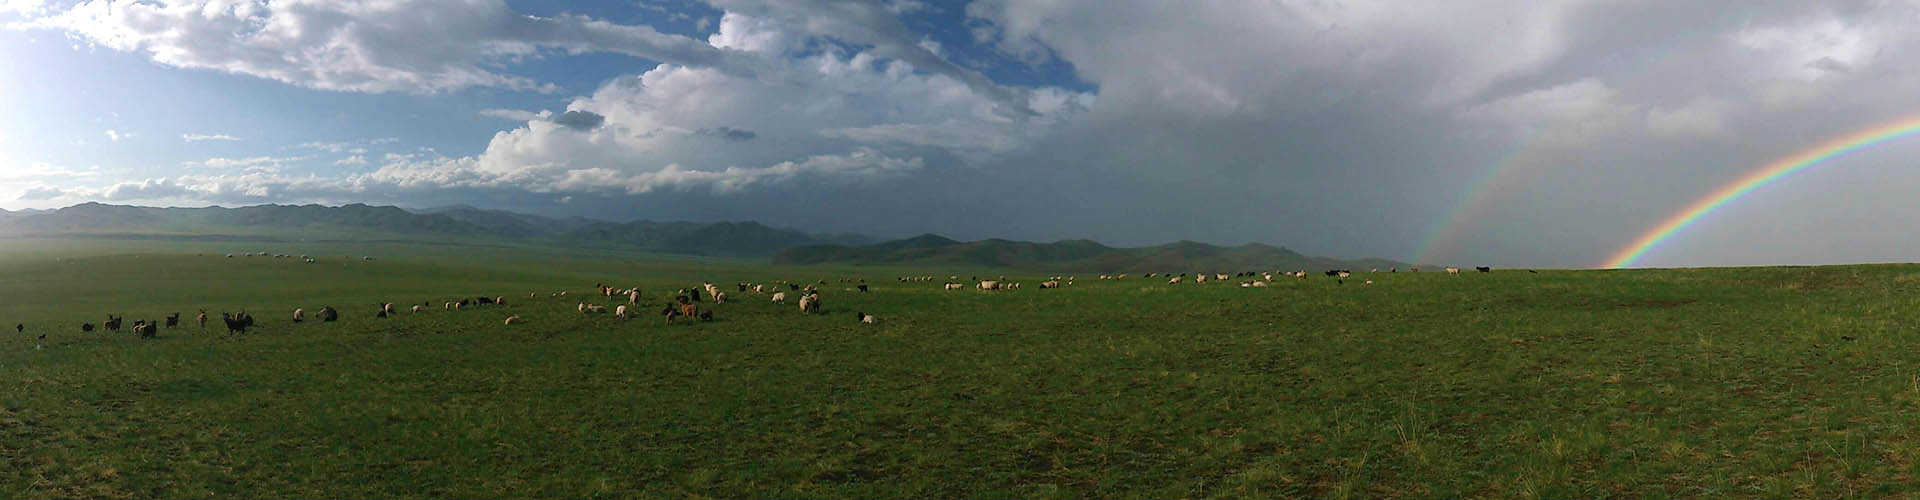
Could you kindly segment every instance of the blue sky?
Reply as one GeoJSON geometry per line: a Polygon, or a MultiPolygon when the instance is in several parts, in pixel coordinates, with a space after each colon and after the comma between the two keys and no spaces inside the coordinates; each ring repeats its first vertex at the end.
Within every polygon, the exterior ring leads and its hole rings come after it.
{"type": "MultiPolygon", "coordinates": [[[[755,220],[814,231],[1048,240],[1082,237],[1131,246],[1187,239],[1226,244],[1263,242],[1329,255],[1568,267],[1593,265],[1678,208],[1774,158],[1920,110],[1912,89],[1920,7],[1894,4],[1552,1],[1414,5],[1390,1],[1173,3],[1140,1],[658,0],[612,2],[336,0],[0,0],[0,209],[53,208],[87,201],[174,206],[360,202],[420,207],[455,204],[618,220],[755,220]]],[[[1914,260],[1906,238],[1876,215],[1920,210],[1910,191],[1920,177],[1904,160],[1920,148],[1895,142],[1817,169],[1723,209],[1643,260],[1650,265],[1805,263],[1914,260]]]]}

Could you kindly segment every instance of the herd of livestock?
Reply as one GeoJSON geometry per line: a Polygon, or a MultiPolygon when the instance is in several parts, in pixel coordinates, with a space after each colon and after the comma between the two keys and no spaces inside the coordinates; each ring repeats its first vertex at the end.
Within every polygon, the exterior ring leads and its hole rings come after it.
{"type": "MultiPolygon", "coordinates": [[[[701,303],[721,304],[728,301],[729,295],[711,282],[678,290],[656,313],[670,323],[676,320],[712,321],[715,314],[710,307],[702,308],[701,303]]],[[[769,296],[771,303],[786,304],[789,292],[795,294],[799,310],[804,314],[820,313],[821,299],[818,285],[828,284],[825,280],[806,285],[780,280],[768,284],[736,283],[735,293],[769,296]]],[[[1303,270],[1290,272],[1193,273],[1191,283],[1226,282],[1240,278],[1238,285],[1244,288],[1266,287],[1278,278],[1307,279],[1307,273],[1303,270]]],[[[639,288],[617,288],[604,284],[596,284],[596,294],[615,301],[623,299],[628,303],[612,305],[613,316],[624,319],[641,314],[641,292],[639,288]]],[[[162,327],[170,329],[180,325],[180,313],[174,313],[159,321],[147,319],[137,320],[129,327],[139,338],[155,338],[162,327]]],[[[458,310],[481,306],[505,307],[507,300],[504,296],[483,296],[444,301],[443,309],[458,310]]],[[[220,313],[220,318],[229,334],[243,334],[257,322],[249,312],[220,313]]],[[[1001,276],[984,279],[972,276],[973,288],[984,291],[1017,290],[1022,286],[1001,276]]],[[[1074,276],[1052,276],[1039,284],[1040,289],[1056,289],[1074,284],[1074,276]]],[[[1165,278],[1170,286],[1187,282],[1189,273],[1148,273],[1141,276],[1150,279],[1165,278]]],[[[312,316],[320,322],[335,322],[341,317],[338,309],[326,305],[312,316]]],[[[126,326],[124,317],[109,314],[99,327],[116,333],[126,326]]],[[[582,314],[608,313],[608,306],[580,301],[575,308],[582,314]]],[[[380,303],[372,315],[379,318],[397,316],[401,311],[392,303],[380,303]]],[[[1323,272],[1343,284],[1355,273],[1347,269],[1331,269],[1323,272]]],[[[962,290],[968,287],[955,274],[943,282],[943,290],[962,290]]],[[[849,291],[867,292],[870,288],[864,279],[841,279],[842,283],[853,284],[849,291]]],[[[294,308],[291,314],[292,323],[304,323],[308,318],[306,309],[294,308]]],[[[931,282],[935,276],[901,276],[896,279],[901,282],[931,282]]],[[[209,314],[202,310],[193,318],[201,330],[206,330],[209,314]]],[[[879,319],[864,312],[855,312],[857,320],[864,324],[875,324],[879,319]]],[[[416,314],[431,307],[431,301],[406,308],[409,313],[416,314]]],[[[525,322],[517,313],[504,318],[503,324],[512,325],[525,322]]],[[[1102,274],[1100,280],[1126,280],[1129,274],[1102,274]]],[[[95,332],[96,326],[90,322],[79,325],[81,332],[95,332]]],[[[1447,267],[1442,270],[1449,275],[1460,275],[1461,268],[1447,267]]],[[[568,291],[551,292],[548,297],[561,298],[568,296],[568,291]]],[[[1491,273],[1490,267],[1475,267],[1476,272],[1491,273]]],[[[23,323],[15,325],[18,332],[25,333],[27,326],[23,323]]],[[[541,294],[533,292],[526,296],[535,300],[541,294]]],[[[1387,273],[1399,273],[1399,268],[1388,268],[1387,273]]],[[[1414,266],[1409,272],[1417,273],[1421,270],[1414,266]]],[[[1370,274],[1383,271],[1371,268],[1370,274]]]]}

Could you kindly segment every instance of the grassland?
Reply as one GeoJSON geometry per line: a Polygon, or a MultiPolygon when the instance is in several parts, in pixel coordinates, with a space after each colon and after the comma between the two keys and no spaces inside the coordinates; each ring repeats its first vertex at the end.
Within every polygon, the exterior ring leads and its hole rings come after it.
{"type": "Polygon", "coordinates": [[[1082,279],[1065,290],[1037,290],[1038,275],[1011,273],[1028,288],[1004,293],[945,292],[935,283],[897,284],[895,273],[948,274],[950,270],[779,268],[745,261],[507,248],[381,245],[0,240],[0,464],[0,497],[464,497],[1392,498],[1397,497],[1913,497],[1920,454],[1919,265],[1689,270],[1375,274],[1340,285],[1318,276],[1265,289],[1082,279]],[[588,293],[595,282],[643,285],[650,299],[698,282],[838,279],[864,276],[875,288],[863,295],[836,281],[825,287],[825,315],[808,316],[753,296],[718,307],[719,320],[702,324],[586,317],[546,292],[588,293]],[[252,310],[264,325],[244,337],[181,327],[144,342],[127,333],[80,333],[75,325],[114,314],[139,319],[200,310],[252,310]],[[478,294],[508,296],[509,306],[373,318],[374,303],[431,303],[478,294]],[[340,323],[291,325],[286,312],[327,305],[343,310],[340,323]],[[315,255],[322,262],[220,256],[249,250],[315,255]],[[879,315],[879,325],[857,325],[855,310],[879,315]],[[526,325],[502,326],[506,314],[522,314],[526,325]]]}

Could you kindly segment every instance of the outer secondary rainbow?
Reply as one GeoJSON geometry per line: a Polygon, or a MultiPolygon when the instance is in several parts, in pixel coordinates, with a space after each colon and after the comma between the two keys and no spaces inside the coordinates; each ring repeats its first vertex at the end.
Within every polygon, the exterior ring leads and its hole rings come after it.
{"type": "Polygon", "coordinates": [[[1912,117],[1869,128],[1839,137],[1812,148],[1771,163],[1732,182],[1695,201],[1636,239],[1633,243],[1613,254],[1601,268],[1620,268],[1630,266],[1647,253],[1713,211],[1755,190],[1800,171],[1869,147],[1920,133],[1920,117],[1912,117]]]}

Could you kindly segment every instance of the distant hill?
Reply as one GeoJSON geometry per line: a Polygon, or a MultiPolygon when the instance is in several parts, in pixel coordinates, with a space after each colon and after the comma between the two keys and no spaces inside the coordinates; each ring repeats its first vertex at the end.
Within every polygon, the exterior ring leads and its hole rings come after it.
{"type": "Polygon", "coordinates": [[[1139,248],[1117,248],[1086,240],[1068,240],[1050,243],[1025,242],[996,239],[962,242],[931,234],[865,246],[819,245],[797,246],[778,253],[774,258],[775,264],[922,265],[1031,269],[1069,272],[1233,272],[1249,270],[1288,270],[1359,269],[1409,267],[1404,263],[1381,259],[1346,260],[1302,255],[1289,249],[1259,244],[1225,247],[1189,241],[1139,248]]]}
{"type": "Polygon", "coordinates": [[[87,203],[49,211],[0,212],[0,236],[70,236],[236,240],[293,240],[308,239],[457,241],[626,248],[691,255],[766,257],[790,247],[806,245],[871,243],[872,239],[858,235],[813,235],[789,229],[773,228],[753,221],[704,223],[636,221],[620,223],[578,218],[561,219],[461,206],[412,211],[396,207],[353,204],[338,206],[273,204],[232,208],[156,208],[87,203]]]}

